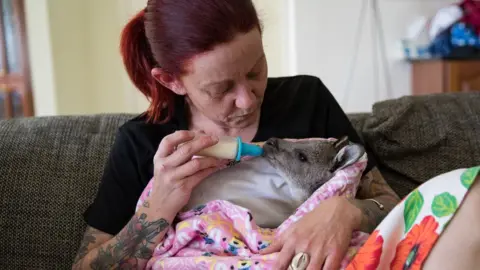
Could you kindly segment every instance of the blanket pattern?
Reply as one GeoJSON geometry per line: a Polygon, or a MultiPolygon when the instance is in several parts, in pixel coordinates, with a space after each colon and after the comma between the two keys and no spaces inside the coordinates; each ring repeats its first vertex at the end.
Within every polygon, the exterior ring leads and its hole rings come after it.
{"type": "MultiPolygon", "coordinates": [[[[162,242],[158,244],[154,251],[152,258],[147,263],[147,269],[234,269],[242,270],[271,269],[279,253],[274,253],[260,256],[259,251],[265,248],[278,236],[307,213],[311,211],[323,201],[333,196],[346,196],[351,198],[355,196],[362,174],[366,167],[367,161],[366,155],[354,164],[336,173],[333,178],[319,188],[286,220],[276,229],[262,228],[255,224],[255,219],[247,209],[223,200],[215,200],[186,212],[179,213],[177,223],[170,226],[162,242]]],[[[359,231],[354,231],[348,251],[342,262],[342,268],[346,267],[366,240],[369,235],[359,231]]],[[[137,205],[137,209],[150,194],[153,181],[151,180],[140,197],[137,205]]]]}

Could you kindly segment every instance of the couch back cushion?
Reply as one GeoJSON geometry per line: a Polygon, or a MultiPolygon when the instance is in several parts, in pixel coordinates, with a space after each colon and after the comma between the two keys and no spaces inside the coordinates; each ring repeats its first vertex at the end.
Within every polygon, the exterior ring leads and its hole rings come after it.
{"type": "Polygon", "coordinates": [[[118,126],[128,119],[129,115],[97,115],[95,116],[78,116],[5,120],[0,122],[0,255],[0,269],[69,269],[85,227],[81,214],[91,202],[96,192],[106,159],[118,126]]]}
{"type": "Polygon", "coordinates": [[[375,152],[384,176],[402,197],[414,188],[425,181],[439,174],[459,168],[480,165],[480,92],[469,92],[471,93],[437,94],[422,96],[409,96],[377,103],[373,107],[372,115],[366,121],[362,132],[368,146],[375,152]]]}

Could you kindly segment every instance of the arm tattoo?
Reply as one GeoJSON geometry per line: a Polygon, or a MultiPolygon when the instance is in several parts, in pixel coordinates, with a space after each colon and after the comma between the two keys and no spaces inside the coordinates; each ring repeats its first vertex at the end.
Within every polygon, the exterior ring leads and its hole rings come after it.
{"type": "Polygon", "coordinates": [[[369,233],[371,233],[397,204],[400,200],[399,196],[396,194],[386,182],[380,172],[377,168],[373,168],[370,172],[365,175],[360,186],[356,199],[352,200],[352,203],[363,211],[362,224],[360,230],[369,233]],[[368,199],[370,199],[376,200],[374,201],[368,199]],[[379,206],[376,202],[380,204],[379,206]]]}
{"type": "Polygon", "coordinates": [[[80,247],[74,260],[74,265],[73,269],[80,269],[82,265],[82,263],[85,257],[92,248],[89,246],[97,244],[96,243],[97,238],[96,240],[98,234],[104,234],[104,233],[96,229],[91,227],[87,227],[80,245],[80,247]]]}
{"type": "Polygon", "coordinates": [[[144,206],[142,207],[149,208],[150,206],[150,205],[149,201],[145,200],[142,205],[144,206]]]}
{"type": "Polygon", "coordinates": [[[147,221],[147,214],[143,213],[139,216],[135,215],[126,226],[115,238],[115,242],[99,248],[97,257],[91,262],[90,267],[93,269],[98,269],[125,268],[130,269],[137,268],[140,263],[151,258],[157,239],[161,232],[165,230],[170,224],[164,219],[152,221],[147,221]]]}

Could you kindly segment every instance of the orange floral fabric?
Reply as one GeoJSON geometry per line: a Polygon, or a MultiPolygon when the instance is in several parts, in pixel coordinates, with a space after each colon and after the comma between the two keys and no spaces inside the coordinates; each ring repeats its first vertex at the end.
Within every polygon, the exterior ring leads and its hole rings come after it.
{"type": "Polygon", "coordinates": [[[388,215],[374,231],[346,267],[347,270],[372,270],[376,269],[409,270],[421,269],[434,245],[455,214],[480,172],[480,166],[455,170],[437,176],[424,183],[404,198],[388,215]]]}
{"type": "Polygon", "coordinates": [[[349,270],[375,270],[379,264],[384,240],[380,234],[379,236],[379,231],[374,231],[366,242],[358,252],[354,258],[350,263],[346,269],[349,270]]]}
{"type": "Polygon", "coordinates": [[[429,252],[433,247],[439,235],[436,232],[438,227],[438,223],[433,216],[426,216],[420,224],[416,224],[403,240],[398,245],[396,251],[396,255],[391,265],[391,270],[416,269],[420,269],[429,252]]]}

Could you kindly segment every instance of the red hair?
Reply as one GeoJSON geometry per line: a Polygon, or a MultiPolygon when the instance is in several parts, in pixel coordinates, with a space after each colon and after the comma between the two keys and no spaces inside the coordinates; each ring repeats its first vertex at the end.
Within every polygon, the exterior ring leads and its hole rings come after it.
{"type": "Polygon", "coordinates": [[[173,1],[159,0],[149,0],[146,8],[133,17],[126,25],[122,31],[120,45],[121,53],[126,70],[133,83],[150,101],[150,105],[146,113],[148,120],[155,122],[168,121],[174,111],[173,104],[175,94],[155,80],[151,74],[151,70],[156,67],[160,67],[163,71],[175,76],[185,72],[184,65],[191,57],[210,50],[216,45],[230,41],[239,33],[247,33],[256,27],[261,30],[260,22],[254,6],[251,0],[177,0],[173,1]],[[167,114],[163,116],[165,107],[167,114]]]}

